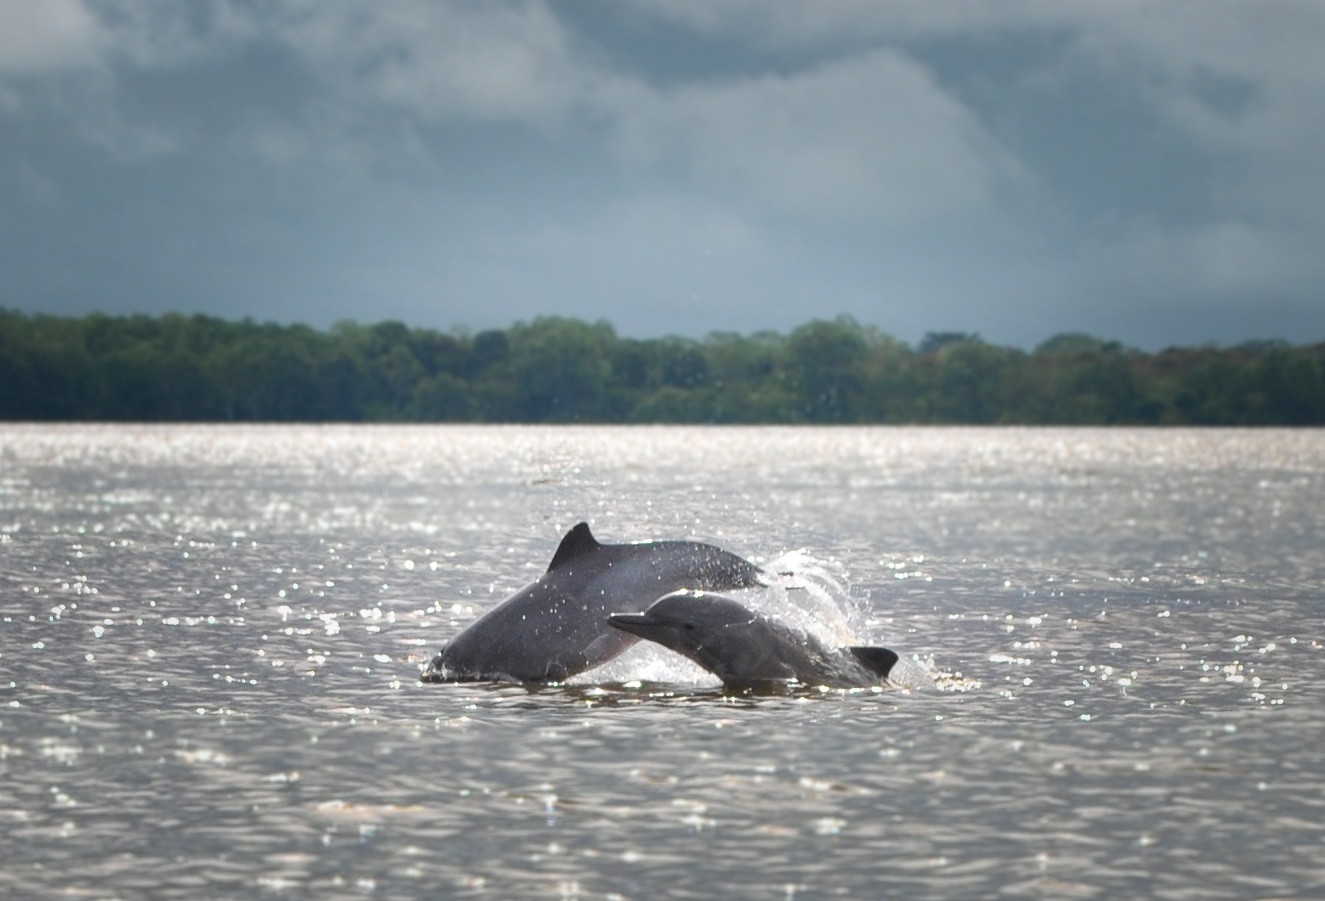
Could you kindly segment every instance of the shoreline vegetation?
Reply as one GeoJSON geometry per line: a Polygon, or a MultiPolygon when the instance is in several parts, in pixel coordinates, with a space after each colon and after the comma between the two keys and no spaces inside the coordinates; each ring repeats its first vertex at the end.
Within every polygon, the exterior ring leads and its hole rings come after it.
{"type": "Polygon", "coordinates": [[[338,323],[324,332],[307,326],[225,320],[200,315],[58,317],[0,309],[0,421],[287,422],[462,422],[990,424],[1325,425],[1325,343],[1295,346],[1283,341],[1254,341],[1231,347],[1170,348],[1151,354],[1083,334],[1060,334],[1029,351],[987,343],[973,333],[931,333],[915,347],[847,317],[809,322],[788,332],[714,333],[703,339],[622,337],[608,324],[553,316],[477,333],[412,328],[398,322],[338,323]]]}

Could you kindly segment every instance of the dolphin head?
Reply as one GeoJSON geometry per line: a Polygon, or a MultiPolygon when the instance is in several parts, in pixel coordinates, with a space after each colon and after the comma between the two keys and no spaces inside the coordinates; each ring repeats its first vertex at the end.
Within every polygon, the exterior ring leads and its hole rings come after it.
{"type": "Polygon", "coordinates": [[[668,594],[657,600],[644,613],[615,613],[608,616],[610,626],[662,645],[704,664],[697,656],[729,627],[749,625],[757,619],[756,614],[732,600],[700,591],[683,590],[668,594]]]}
{"type": "Polygon", "coordinates": [[[610,614],[608,625],[661,645],[686,657],[720,678],[726,687],[742,690],[760,683],[798,678],[802,670],[809,671],[803,636],[760,615],[725,597],[690,590],[663,595],[642,614],[610,614]]]}

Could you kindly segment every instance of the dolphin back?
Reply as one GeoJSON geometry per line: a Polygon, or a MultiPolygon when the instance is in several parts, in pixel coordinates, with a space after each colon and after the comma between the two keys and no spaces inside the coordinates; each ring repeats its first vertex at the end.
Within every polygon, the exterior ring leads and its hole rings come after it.
{"type": "Polygon", "coordinates": [[[663,541],[620,546],[616,547],[641,550],[652,558],[652,565],[669,574],[662,579],[670,584],[666,592],[658,592],[649,602],[668,592],[681,589],[713,591],[760,587],[765,584],[760,569],[743,558],[714,546],[697,542],[675,541],[663,541]]]}

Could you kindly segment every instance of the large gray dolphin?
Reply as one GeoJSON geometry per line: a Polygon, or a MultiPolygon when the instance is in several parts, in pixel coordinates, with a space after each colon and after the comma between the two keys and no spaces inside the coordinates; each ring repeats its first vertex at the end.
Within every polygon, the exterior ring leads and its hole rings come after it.
{"type": "Polygon", "coordinates": [[[609,660],[637,641],[637,636],[609,627],[608,611],[643,608],[661,596],[681,588],[720,590],[759,586],[760,570],[746,560],[708,544],[686,541],[662,541],[615,545],[599,544],[586,523],[579,523],[565,535],[544,575],[480,617],[449,642],[421,676],[425,682],[480,681],[558,682],[609,660]]]}
{"type": "Polygon", "coordinates": [[[783,687],[793,681],[812,686],[822,685],[841,688],[874,686],[886,679],[899,658],[895,652],[881,647],[860,647],[828,648],[818,640],[750,610],[729,598],[682,590],[659,598],[643,613],[612,613],[609,618],[611,627],[650,640],[682,654],[721,679],[726,689],[737,691],[783,687]]]}

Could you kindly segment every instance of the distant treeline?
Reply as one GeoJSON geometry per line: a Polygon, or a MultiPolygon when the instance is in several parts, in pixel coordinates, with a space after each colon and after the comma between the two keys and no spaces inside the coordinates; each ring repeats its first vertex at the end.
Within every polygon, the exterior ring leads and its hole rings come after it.
{"type": "Polygon", "coordinates": [[[1293,346],[1283,342],[1253,342],[1229,348],[1196,347],[1145,353],[1083,334],[1059,335],[1030,352],[985,342],[971,333],[932,333],[915,348],[847,317],[804,324],[789,333],[715,333],[700,341],[674,337],[638,340],[617,335],[611,325],[554,317],[473,334],[412,328],[397,322],[336,325],[328,330],[193,315],[53,317],[0,310],[0,420],[245,421],[705,422],[720,423],[1325,424],[1325,344],[1293,346]]]}

